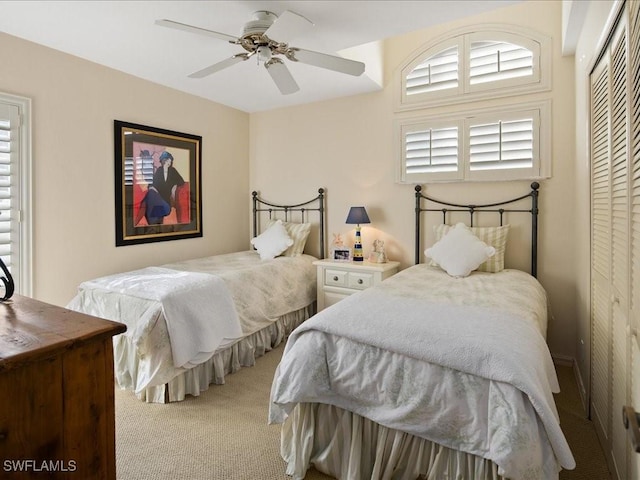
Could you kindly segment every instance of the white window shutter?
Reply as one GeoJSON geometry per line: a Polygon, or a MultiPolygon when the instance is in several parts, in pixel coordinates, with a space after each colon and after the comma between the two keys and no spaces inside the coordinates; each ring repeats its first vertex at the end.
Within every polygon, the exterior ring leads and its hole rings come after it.
{"type": "Polygon", "coordinates": [[[0,257],[11,273],[15,284],[15,292],[25,296],[32,296],[32,241],[31,214],[32,210],[31,193],[31,157],[30,153],[31,103],[29,99],[0,92],[0,257]]]}
{"type": "Polygon", "coordinates": [[[11,271],[11,261],[12,247],[11,243],[13,214],[12,213],[12,177],[11,173],[12,169],[11,161],[12,157],[12,144],[15,144],[15,139],[12,143],[12,125],[15,130],[15,123],[17,120],[17,114],[12,107],[2,105],[0,108],[0,257],[11,271]]]}
{"type": "Polygon", "coordinates": [[[458,127],[435,128],[430,128],[425,130],[406,133],[405,142],[406,173],[410,174],[423,173],[454,172],[458,171],[458,127]]]}
{"type": "Polygon", "coordinates": [[[153,184],[154,164],[154,160],[153,153],[143,150],[142,154],[138,157],[124,157],[124,179],[125,185],[133,185],[133,179],[134,175],[137,175],[137,184],[145,183],[149,184],[153,184]]]}
{"type": "Polygon", "coordinates": [[[459,86],[459,49],[457,45],[446,49],[428,58],[415,67],[406,77],[406,95],[414,95],[455,88],[459,86]]]}
{"type": "Polygon", "coordinates": [[[534,156],[533,143],[534,126],[532,117],[508,121],[498,121],[494,123],[471,125],[469,137],[470,146],[469,165],[471,171],[486,170],[519,169],[532,169],[534,156]]]}
{"type": "Polygon", "coordinates": [[[473,85],[533,75],[533,52],[527,48],[507,42],[495,41],[473,41],[470,46],[469,71],[470,84],[473,85]]]}

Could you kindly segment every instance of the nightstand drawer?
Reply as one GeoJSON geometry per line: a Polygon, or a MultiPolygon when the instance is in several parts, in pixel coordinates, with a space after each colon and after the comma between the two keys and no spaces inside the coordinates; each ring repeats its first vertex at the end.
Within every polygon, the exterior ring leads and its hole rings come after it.
{"type": "Polygon", "coordinates": [[[317,260],[312,263],[317,266],[317,304],[318,312],[353,294],[376,285],[397,272],[399,267],[399,262],[390,262],[379,264],[367,262],[338,262],[330,260],[317,260]]]}
{"type": "Polygon", "coordinates": [[[349,273],[346,271],[329,269],[325,269],[324,284],[328,286],[347,287],[348,285],[348,277],[349,273]]]}
{"type": "Polygon", "coordinates": [[[348,279],[348,287],[355,289],[364,289],[368,288],[373,285],[374,281],[374,277],[372,273],[353,272],[349,272],[348,279]]]}

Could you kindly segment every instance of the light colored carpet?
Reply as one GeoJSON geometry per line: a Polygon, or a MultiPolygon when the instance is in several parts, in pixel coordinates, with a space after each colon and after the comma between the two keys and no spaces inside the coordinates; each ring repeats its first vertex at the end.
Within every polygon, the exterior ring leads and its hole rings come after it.
{"type": "MultiPolygon", "coordinates": [[[[185,401],[171,404],[149,404],[138,401],[131,393],[116,389],[116,430],[117,476],[120,480],[286,480],[285,465],[279,454],[279,425],[267,425],[268,400],[272,377],[283,350],[283,344],[257,360],[256,365],[227,376],[225,385],[213,385],[199,397],[188,396],[185,401]]],[[[558,372],[563,392],[556,398],[561,417],[561,423],[578,464],[576,471],[561,471],[560,480],[610,480],[609,474],[592,425],[582,414],[572,369],[559,367],[558,372]]],[[[306,476],[306,480],[326,480],[332,478],[311,469],[306,476]]]]}
{"type": "Polygon", "coordinates": [[[563,470],[560,474],[560,480],[610,480],[611,476],[607,466],[605,457],[592,422],[587,418],[583,409],[574,373],[570,367],[556,366],[561,392],[554,396],[560,417],[561,425],[576,461],[576,470],[563,470]]]}

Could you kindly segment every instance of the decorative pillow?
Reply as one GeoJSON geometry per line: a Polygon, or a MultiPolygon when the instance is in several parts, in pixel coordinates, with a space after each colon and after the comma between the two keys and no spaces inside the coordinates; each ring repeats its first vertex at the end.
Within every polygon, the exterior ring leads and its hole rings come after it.
{"type": "Polygon", "coordinates": [[[275,222],[261,234],[251,239],[251,243],[257,250],[262,260],[272,259],[279,255],[292,245],[293,245],[293,241],[288,234],[284,226],[280,220],[275,222]]]}
{"type": "Polygon", "coordinates": [[[303,253],[311,228],[311,223],[301,223],[287,222],[271,219],[267,224],[267,229],[277,221],[281,221],[287,231],[288,234],[293,241],[293,244],[282,254],[285,256],[292,257],[301,255],[303,253]]]}
{"type": "Polygon", "coordinates": [[[458,223],[452,228],[437,242],[432,247],[425,250],[425,255],[434,261],[451,276],[460,277],[465,277],[496,253],[495,248],[486,244],[473,234],[469,228],[462,223],[458,223]]]}
{"type": "MultiPolygon", "coordinates": [[[[492,273],[496,273],[504,270],[504,259],[506,248],[508,234],[510,225],[493,227],[468,227],[474,235],[487,244],[494,247],[496,251],[495,255],[490,258],[479,266],[477,270],[492,273]]],[[[434,231],[436,235],[436,241],[438,241],[453,227],[446,224],[434,225],[434,231]]]]}

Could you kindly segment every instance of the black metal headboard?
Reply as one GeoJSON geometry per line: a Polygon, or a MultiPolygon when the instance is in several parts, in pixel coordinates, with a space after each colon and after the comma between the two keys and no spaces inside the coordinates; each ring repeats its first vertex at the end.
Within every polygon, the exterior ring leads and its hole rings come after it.
{"type": "Polygon", "coordinates": [[[267,212],[269,219],[280,218],[284,221],[297,221],[304,223],[309,221],[308,216],[309,212],[318,212],[319,218],[319,253],[318,258],[323,259],[325,257],[325,189],[319,187],[317,196],[305,202],[296,204],[285,205],[270,203],[259,197],[258,192],[252,191],[253,209],[253,238],[259,234],[258,225],[259,225],[258,218],[261,212],[267,212]]]}
{"type": "Polygon", "coordinates": [[[487,204],[476,205],[472,204],[464,205],[447,202],[435,199],[421,193],[422,188],[419,184],[415,186],[415,264],[420,263],[421,243],[421,212],[442,212],[443,216],[443,223],[446,223],[446,216],[448,212],[467,212],[470,216],[470,222],[469,226],[473,226],[474,218],[474,214],[478,212],[496,212],[499,216],[499,225],[503,226],[503,214],[507,212],[522,212],[531,214],[531,275],[537,277],[537,247],[538,225],[538,193],[539,185],[536,181],[531,184],[531,191],[525,195],[505,201],[487,204]],[[511,208],[502,208],[502,207],[525,199],[531,197],[531,209],[511,208]],[[428,202],[433,202],[442,206],[438,208],[434,207],[427,208],[428,202]]]}

